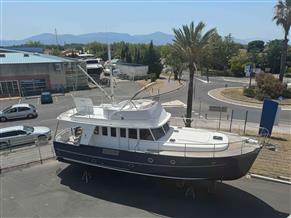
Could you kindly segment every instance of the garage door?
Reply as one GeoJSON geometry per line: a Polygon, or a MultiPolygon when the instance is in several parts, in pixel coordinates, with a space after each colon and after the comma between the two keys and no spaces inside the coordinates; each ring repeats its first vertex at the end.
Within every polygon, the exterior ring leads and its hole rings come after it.
{"type": "Polygon", "coordinates": [[[21,91],[23,95],[24,96],[35,95],[39,95],[42,91],[46,91],[47,87],[46,88],[46,83],[45,79],[41,79],[37,80],[21,80],[20,83],[21,91]]]}
{"type": "Polygon", "coordinates": [[[19,96],[18,81],[0,81],[0,97],[6,97],[19,96]]]}

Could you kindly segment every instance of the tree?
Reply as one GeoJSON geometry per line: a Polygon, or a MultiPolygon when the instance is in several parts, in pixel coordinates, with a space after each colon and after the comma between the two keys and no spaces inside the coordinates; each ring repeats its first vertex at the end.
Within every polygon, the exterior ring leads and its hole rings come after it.
{"type": "Polygon", "coordinates": [[[160,74],[162,70],[162,64],[160,62],[160,56],[156,51],[154,48],[153,43],[153,41],[151,41],[145,56],[145,64],[149,65],[148,66],[148,70],[149,74],[155,74],[155,78],[159,78],[160,74]]]}
{"type": "Polygon", "coordinates": [[[203,31],[206,25],[202,22],[199,22],[195,28],[194,23],[195,22],[191,22],[189,26],[184,25],[179,29],[173,29],[175,37],[173,41],[173,48],[176,52],[182,58],[183,62],[187,63],[189,70],[189,83],[188,88],[187,105],[185,125],[187,127],[191,126],[192,109],[193,93],[193,84],[194,74],[197,70],[196,63],[198,63],[200,58],[201,57],[208,42],[211,37],[216,31],[215,29],[212,29],[203,34],[203,31]]]}
{"type": "Polygon", "coordinates": [[[250,52],[262,52],[264,50],[264,46],[265,42],[261,40],[255,40],[248,43],[247,51],[250,52]]]}
{"type": "Polygon", "coordinates": [[[44,45],[39,41],[34,41],[30,40],[25,44],[29,47],[43,47],[44,45]]]}
{"type": "Polygon", "coordinates": [[[283,51],[282,49],[283,47],[282,40],[273,40],[268,43],[267,42],[266,50],[266,54],[267,66],[270,67],[272,73],[276,73],[280,72],[280,68],[281,58],[283,57],[282,52],[283,51]]]}
{"type": "Polygon", "coordinates": [[[246,52],[241,52],[237,55],[232,57],[230,61],[231,68],[231,72],[237,77],[243,77],[245,75],[244,70],[245,65],[249,60],[249,58],[246,52]]]}
{"type": "Polygon", "coordinates": [[[278,26],[282,26],[284,31],[284,38],[283,42],[282,55],[280,65],[280,72],[279,79],[282,83],[283,82],[284,72],[285,74],[286,68],[286,63],[288,44],[288,37],[291,24],[291,0],[284,0],[286,1],[279,0],[279,1],[275,7],[275,14],[273,18],[278,26]]]}
{"type": "Polygon", "coordinates": [[[173,73],[174,75],[174,80],[178,80],[180,81],[182,74],[183,69],[184,71],[185,65],[182,59],[170,45],[166,45],[162,47],[161,51],[161,55],[165,61],[165,63],[164,64],[168,66],[166,67],[170,67],[169,70],[171,73],[169,77],[170,78],[173,73]]]}

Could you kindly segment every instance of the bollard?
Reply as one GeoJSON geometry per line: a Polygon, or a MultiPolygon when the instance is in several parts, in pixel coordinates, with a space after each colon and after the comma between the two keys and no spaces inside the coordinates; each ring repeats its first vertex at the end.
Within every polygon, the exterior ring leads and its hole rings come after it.
{"type": "Polygon", "coordinates": [[[234,110],[232,110],[231,115],[230,125],[229,132],[231,132],[232,128],[232,124],[233,118],[234,110]]]}
{"type": "Polygon", "coordinates": [[[246,128],[248,116],[248,111],[246,111],[245,121],[244,126],[243,134],[247,133],[246,132],[246,128]]]}
{"type": "Polygon", "coordinates": [[[219,129],[220,131],[221,122],[222,110],[220,110],[219,119],[219,129]]]}

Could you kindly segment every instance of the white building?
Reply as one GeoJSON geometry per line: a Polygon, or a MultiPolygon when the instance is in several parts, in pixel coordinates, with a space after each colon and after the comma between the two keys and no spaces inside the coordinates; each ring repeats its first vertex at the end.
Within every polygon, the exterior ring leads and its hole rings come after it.
{"type": "Polygon", "coordinates": [[[118,68],[120,72],[119,71],[119,76],[122,77],[132,80],[144,79],[145,78],[148,76],[148,66],[144,65],[128,63],[122,63],[118,62],[117,64],[116,62],[116,68],[118,68]]]}

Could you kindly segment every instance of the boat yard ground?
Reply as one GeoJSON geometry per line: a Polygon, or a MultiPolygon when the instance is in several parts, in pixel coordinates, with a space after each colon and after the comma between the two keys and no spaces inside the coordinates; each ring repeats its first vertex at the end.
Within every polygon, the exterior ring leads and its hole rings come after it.
{"type": "MultiPolygon", "coordinates": [[[[73,167],[51,160],[29,168],[18,168],[1,174],[1,192],[0,217],[98,217],[146,217],[159,216],[184,217],[286,217],[290,210],[290,201],[291,197],[290,186],[260,180],[243,178],[232,182],[217,183],[217,191],[215,195],[208,195],[203,184],[197,183],[192,187],[199,190],[194,201],[190,198],[185,196],[185,189],[178,189],[174,183],[124,174],[114,173],[110,171],[98,170],[91,171],[88,184],[82,179],[83,169],[73,167]]],[[[96,104],[106,100],[101,97],[101,92],[94,90],[80,91],[62,96],[54,96],[54,105],[41,105],[38,98],[20,100],[37,106],[39,114],[38,118],[29,120],[18,120],[0,123],[1,127],[16,125],[41,125],[49,127],[54,132],[56,125],[56,117],[62,112],[73,106],[72,96],[91,97],[96,104]]],[[[250,172],[277,178],[279,176],[290,177],[290,171],[291,143],[290,134],[277,134],[269,142],[277,146],[277,151],[263,149],[250,172]]],[[[28,146],[9,151],[5,151],[0,154],[2,168],[15,166],[31,162],[38,162],[42,159],[51,158],[54,154],[51,143],[38,147],[28,146]]],[[[205,113],[209,114],[207,120],[216,119],[220,116],[219,112],[212,112],[208,110],[210,105],[221,105],[221,103],[214,100],[207,95],[209,89],[218,88],[224,85],[225,81],[215,78],[211,79],[211,83],[207,84],[197,79],[196,96],[193,108],[193,117],[205,120],[205,113]],[[205,103],[199,106],[200,101],[205,103]]],[[[247,133],[252,133],[257,127],[256,123],[260,113],[258,109],[234,106],[222,103],[228,107],[228,112],[221,115],[225,122],[220,125],[228,131],[229,122],[226,118],[232,108],[238,116],[233,119],[241,132],[243,128],[245,110],[249,110],[249,115],[247,127],[247,133]]],[[[175,116],[180,117],[185,114],[185,108],[187,87],[185,86],[176,91],[160,96],[160,102],[169,105],[165,108],[175,116]]],[[[135,93],[141,87],[137,83],[126,81],[118,82],[115,91],[117,96],[121,96],[119,100],[135,93]]],[[[287,111],[283,111],[278,127],[286,132],[290,131],[290,116],[287,111]]],[[[20,101],[19,99],[0,100],[0,109],[20,101]]],[[[153,94],[157,93],[157,89],[153,89],[153,94]]],[[[237,82],[233,84],[237,86],[237,82]]]]}
{"type": "Polygon", "coordinates": [[[290,212],[290,186],[278,183],[274,183],[262,180],[243,178],[239,180],[216,184],[216,190],[212,189],[211,193],[207,193],[209,182],[195,182],[191,186],[187,184],[184,188],[179,188],[175,182],[98,169],[84,168],[77,166],[72,166],[55,161],[51,161],[43,165],[39,165],[28,168],[1,174],[1,217],[162,217],[195,217],[246,218],[250,217],[267,218],[286,218],[290,212]],[[86,169],[88,182],[84,174],[86,169]],[[193,195],[190,186],[195,193],[195,199],[193,195]]]}

